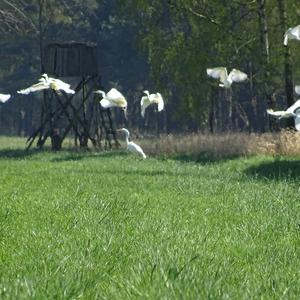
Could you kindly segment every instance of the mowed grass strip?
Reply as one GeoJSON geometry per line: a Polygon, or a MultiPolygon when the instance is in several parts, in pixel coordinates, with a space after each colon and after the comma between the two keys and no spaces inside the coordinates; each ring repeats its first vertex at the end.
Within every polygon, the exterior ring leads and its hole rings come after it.
{"type": "Polygon", "coordinates": [[[121,152],[66,152],[54,153],[45,151],[24,153],[19,144],[2,138],[0,154],[0,202],[0,299],[177,299],[256,299],[298,299],[300,292],[300,247],[299,185],[300,169],[292,166],[299,166],[299,158],[276,158],[264,156],[213,161],[198,160],[189,162],[177,159],[150,158],[142,161],[131,155],[121,152]]]}

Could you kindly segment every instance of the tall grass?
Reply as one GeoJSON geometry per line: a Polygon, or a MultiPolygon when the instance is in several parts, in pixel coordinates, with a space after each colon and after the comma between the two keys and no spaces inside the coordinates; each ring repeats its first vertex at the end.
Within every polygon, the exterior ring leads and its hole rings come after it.
{"type": "Polygon", "coordinates": [[[195,155],[201,153],[208,153],[216,157],[221,157],[243,155],[296,155],[300,154],[300,133],[298,132],[285,130],[280,132],[274,133],[255,134],[239,133],[205,134],[163,135],[159,138],[140,140],[140,143],[148,154],[168,155],[195,155]]]}

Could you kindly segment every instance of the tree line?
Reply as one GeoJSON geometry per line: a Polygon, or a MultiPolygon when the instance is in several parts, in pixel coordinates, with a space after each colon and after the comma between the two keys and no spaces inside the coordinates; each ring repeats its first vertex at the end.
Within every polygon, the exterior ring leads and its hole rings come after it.
{"type": "MultiPolygon", "coordinates": [[[[276,129],[279,125],[271,122],[266,114],[266,108],[284,108],[295,101],[293,86],[300,83],[298,48],[300,44],[293,40],[287,47],[283,47],[283,36],[288,27],[298,26],[300,11],[296,0],[233,0],[225,4],[219,0],[130,0],[126,1],[116,0],[27,0],[0,0],[0,83],[0,92],[13,92],[34,82],[41,76],[42,47],[53,42],[73,41],[97,43],[99,50],[100,73],[102,78],[102,85],[106,90],[116,86],[128,99],[129,126],[145,131],[162,132],[209,130],[213,132],[232,130],[242,130],[260,132],[276,129]],[[246,83],[234,84],[230,93],[219,87],[217,82],[206,75],[206,68],[224,66],[229,69],[237,68],[248,74],[249,79],[246,83]],[[140,115],[139,102],[144,89],[161,92],[166,102],[166,111],[158,114],[149,109],[144,120],[140,115]]],[[[16,97],[0,107],[0,127],[2,133],[22,133],[29,134],[39,122],[41,98],[42,94],[34,94],[29,97],[16,97]]]]}

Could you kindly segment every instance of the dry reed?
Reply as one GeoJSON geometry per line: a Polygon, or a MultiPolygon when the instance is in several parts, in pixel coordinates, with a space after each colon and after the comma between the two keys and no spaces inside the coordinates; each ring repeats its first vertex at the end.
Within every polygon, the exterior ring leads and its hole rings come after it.
{"type": "Polygon", "coordinates": [[[143,147],[144,151],[150,155],[197,155],[203,153],[207,153],[215,157],[221,157],[241,155],[300,155],[300,133],[286,130],[282,132],[258,134],[236,133],[208,134],[197,134],[161,135],[160,138],[146,139],[139,140],[138,143],[143,147]]]}

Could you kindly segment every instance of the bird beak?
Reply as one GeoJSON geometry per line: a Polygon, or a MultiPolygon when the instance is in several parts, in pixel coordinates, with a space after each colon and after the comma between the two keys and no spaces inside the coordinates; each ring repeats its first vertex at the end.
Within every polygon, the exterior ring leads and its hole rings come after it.
{"type": "Polygon", "coordinates": [[[125,108],[122,108],[124,112],[124,116],[126,120],[128,120],[127,117],[127,107],[123,107],[125,108]]]}

